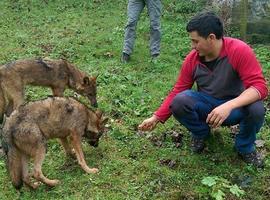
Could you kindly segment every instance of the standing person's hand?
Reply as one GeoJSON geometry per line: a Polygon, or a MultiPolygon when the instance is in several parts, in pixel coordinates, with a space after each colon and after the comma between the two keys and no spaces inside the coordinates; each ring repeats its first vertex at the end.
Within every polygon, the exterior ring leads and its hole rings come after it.
{"type": "Polygon", "coordinates": [[[157,117],[154,114],[153,116],[149,118],[144,120],[138,127],[139,130],[144,131],[150,131],[154,129],[159,121],[157,117]]]}

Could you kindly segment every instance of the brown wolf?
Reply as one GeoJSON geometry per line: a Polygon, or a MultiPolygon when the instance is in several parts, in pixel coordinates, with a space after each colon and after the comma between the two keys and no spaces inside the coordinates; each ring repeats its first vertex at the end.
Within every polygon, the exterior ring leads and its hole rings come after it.
{"type": "Polygon", "coordinates": [[[46,152],[46,141],[52,138],[59,138],[67,155],[76,156],[79,164],[84,171],[88,173],[94,173],[98,172],[98,168],[89,168],[85,161],[81,145],[83,136],[89,144],[96,147],[103,130],[107,119],[104,119],[101,112],[95,112],[89,109],[85,106],[72,98],[53,97],[43,100],[29,103],[21,106],[17,109],[7,118],[2,131],[2,137],[3,148],[7,156],[7,167],[13,184],[16,189],[20,189],[24,183],[34,189],[38,187],[38,183],[32,183],[30,180],[32,176],[39,181],[40,181],[50,186],[54,186],[58,184],[60,180],[51,180],[44,176],[41,168],[46,152]],[[32,158],[34,163],[32,175],[28,174],[28,163],[30,158],[32,158]]]}
{"type": "Polygon", "coordinates": [[[9,115],[12,111],[19,107],[24,101],[24,89],[25,85],[46,86],[51,88],[54,96],[58,96],[62,97],[64,92],[65,88],[69,88],[77,92],[82,95],[86,96],[90,101],[92,106],[97,107],[96,94],[96,77],[89,77],[87,74],[80,70],[74,65],[64,60],[36,59],[28,59],[26,60],[20,60],[4,65],[0,67],[0,119],[3,118],[3,114],[9,115]]]}

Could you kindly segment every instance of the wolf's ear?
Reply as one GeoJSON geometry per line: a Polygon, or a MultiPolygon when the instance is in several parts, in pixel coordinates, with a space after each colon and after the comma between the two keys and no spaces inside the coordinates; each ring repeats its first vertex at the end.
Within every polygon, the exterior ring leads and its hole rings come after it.
{"type": "Polygon", "coordinates": [[[86,85],[90,85],[90,82],[89,77],[85,76],[83,79],[83,84],[86,85]]]}
{"type": "Polygon", "coordinates": [[[100,120],[103,114],[101,110],[97,109],[96,112],[97,117],[98,117],[100,120]]]}
{"type": "Polygon", "coordinates": [[[102,123],[104,125],[108,122],[109,118],[108,117],[104,117],[106,118],[103,118],[102,123]]]}
{"type": "Polygon", "coordinates": [[[99,75],[91,77],[91,80],[95,82],[98,76],[99,75]]]}

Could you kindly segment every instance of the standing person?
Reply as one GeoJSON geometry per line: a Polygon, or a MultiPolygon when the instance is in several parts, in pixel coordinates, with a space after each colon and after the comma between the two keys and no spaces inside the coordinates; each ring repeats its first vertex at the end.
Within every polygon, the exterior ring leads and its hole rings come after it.
{"type": "Polygon", "coordinates": [[[240,130],[235,139],[235,148],[240,156],[245,162],[250,163],[258,167],[262,167],[264,163],[259,153],[255,149],[256,134],[262,126],[264,119],[265,111],[262,100],[267,97],[268,93],[267,85],[260,66],[251,48],[245,43],[237,39],[227,37],[223,37],[223,26],[221,20],[214,13],[206,12],[193,17],[187,25],[186,29],[191,39],[192,50],[187,56],[183,64],[176,83],[173,88],[157,111],[152,116],[141,123],[138,128],[144,131],[150,131],[154,129],[159,122],[164,123],[172,114],[176,120],[186,127],[190,131],[192,136],[191,145],[191,150],[198,153],[202,152],[205,146],[205,139],[209,136],[211,127],[215,127],[240,124],[240,130]],[[190,90],[195,82],[197,86],[197,91],[190,90]]]}
{"type": "Polygon", "coordinates": [[[148,13],[150,20],[150,51],[152,58],[152,59],[156,60],[160,53],[161,30],[160,18],[161,16],[161,6],[162,8],[161,0],[129,0],[127,10],[128,20],[125,31],[125,35],[122,55],[120,60],[124,63],[126,63],[130,60],[130,56],[132,53],[136,36],[136,28],[139,17],[141,13],[145,6],[147,7],[148,13]]]}

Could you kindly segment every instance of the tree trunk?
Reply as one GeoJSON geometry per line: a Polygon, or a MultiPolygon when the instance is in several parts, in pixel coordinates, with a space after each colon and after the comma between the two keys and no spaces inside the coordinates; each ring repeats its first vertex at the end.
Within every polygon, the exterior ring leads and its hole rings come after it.
{"type": "Polygon", "coordinates": [[[240,9],[241,12],[240,17],[240,36],[242,40],[246,41],[247,37],[247,33],[246,35],[247,29],[247,21],[248,13],[247,15],[248,9],[248,0],[241,0],[240,9]]]}

